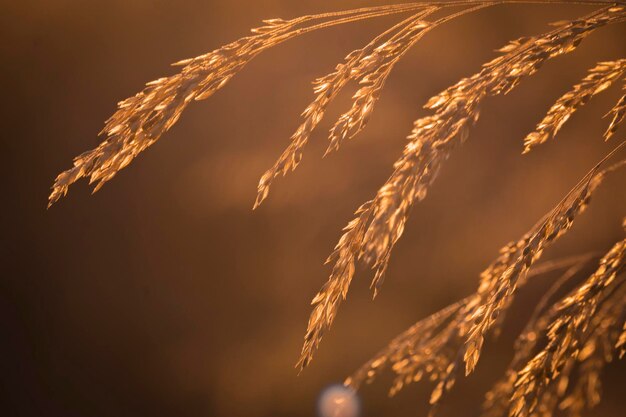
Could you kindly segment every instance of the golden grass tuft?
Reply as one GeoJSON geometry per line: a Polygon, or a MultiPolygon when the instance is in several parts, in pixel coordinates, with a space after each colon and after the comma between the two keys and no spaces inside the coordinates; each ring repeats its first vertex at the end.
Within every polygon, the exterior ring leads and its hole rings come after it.
{"type": "MultiPolygon", "coordinates": [[[[575,416],[598,403],[600,395],[599,374],[617,351],[622,356],[626,350],[624,266],[626,255],[626,241],[617,242],[601,259],[597,271],[560,301],[553,298],[595,255],[591,254],[537,264],[544,250],[569,230],[607,174],[626,165],[618,156],[626,147],[624,140],[609,153],[547,214],[521,238],[504,246],[492,264],[481,275],[476,292],[413,325],[344,382],[354,388],[371,381],[388,365],[396,375],[390,391],[393,395],[410,383],[427,379],[436,384],[430,399],[434,411],[460,375],[474,372],[487,335],[501,330],[505,313],[528,278],[554,269],[566,271],[538,303],[534,313],[515,345],[515,355],[503,378],[486,394],[484,416],[551,416],[557,408],[575,416]]],[[[351,52],[328,74],[315,80],[313,100],[302,113],[302,120],[286,149],[260,179],[255,208],[267,198],[273,181],[296,168],[314,129],[320,124],[330,103],[352,82],[359,86],[349,109],[341,115],[330,130],[327,153],[338,149],[344,141],[362,132],[394,67],[421,38],[452,20],[485,8],[510,3],[554,3],[546,0],[455,0],[379,6],[305,16],[289,20],[271,19],[251,34],[206,54],[178,62],[179,73],[148,83],[144,90],[120,103],[100,134],[106,138],[99,146],[74,158],[74,166],[56,177],[48,203],[55,204],[78,179],[88,177],[96,191],[169,130],[191,102],[206,99],[220,89],[258,54],[285,41],[315,30],[384,16],[405,14],[409,15],[359,49],[351,52]]],[[[413,205],[424,199],[450,154],[468,138],[470,129],[479,117],[484,99],[510,92],[525,78],[536,73],[547,61],[572,51],[598,28],[626,22],[626,1],[559,1],[600,7],[583,17],[555,24],[553,30],[509,42],[475,74],[465,78],[430,99],[425,106],[432,113],[415,121],[407,142],[390,175],[372,199],[362,204],[346,227],[327,263],[331,264],[331,275],[312,301],[313,306],[297,368],[307,367],[346,297],[359,262],[374,270],[371,286],[375,296],[381,288],[393,248],[402,235],[413,205]]],[[[566,121],[591,98],[624,78],[626,57],[596,64],[582,80],[556,101],[536,128],[524,141],[524,153],[553,138],[566,121]]],[[[611,120],[604,138],[613,137],[626,117],[626,98],[624,94],[607,114],[611,120]]]]}

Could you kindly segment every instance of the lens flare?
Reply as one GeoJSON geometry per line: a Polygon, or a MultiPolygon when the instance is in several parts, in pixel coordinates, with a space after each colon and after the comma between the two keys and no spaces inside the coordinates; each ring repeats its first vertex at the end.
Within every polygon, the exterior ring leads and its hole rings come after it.
{"type": "Polygon", "coordinates": [[[318,401],[318,417],[359,417],[360,413],[360,403],[355,391],[342,385],[333,385],[323,390],[318,401]]]}

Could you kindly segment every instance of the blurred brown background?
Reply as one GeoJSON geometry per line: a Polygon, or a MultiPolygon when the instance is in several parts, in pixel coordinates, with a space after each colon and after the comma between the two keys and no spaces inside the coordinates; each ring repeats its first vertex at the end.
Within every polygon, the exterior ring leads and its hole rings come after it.
{"type": "MultiPolygon", "coordinates": [[[[500,246],[524,233],[574,185],[626,132],[607,145],[600,138],[608,121],[599,119],[619,98],[619,87],[602,94],[575,116],[555,141],[522,158],[522,140],[555,99],[597,62],[626,56],[626,25],[603,28],[586,40],[576,52],[553,61],[509,95],[489,100],[468,142],[450,160],[426,201],[415,208],[404,237],[396,248],[382,293],[372,303],[367,270],[360,272],[334,326],[310,368],[298,377],[294,368],[310,310],[309,301],[330,273],[322,264],[355,208],[370,197],[386,178],[425,99],[464,76],[472,74],[509,39],[545,31],[549,22],[586,14],[592,7],[572,5],[503,5],[460,19],[427,36],[398,66],[366,131],[336,154],[322,160],[327,130],[349,101],[351,91],[338,101],[308,148],[300,169],[276,186],[267,203],[256,212],[251,211],[258,178],[282,150],[312,95],[309,81],[328,72],[351,50],[361,46],[398,18],[369,21],[310,34],[264,53],[212,99],[192,106],[172,131],[93,197],[83,182],[53,209],[45,211],[47,193],[56,174],[71,166],[72,157],[98,144],[97,133],[119,100],[138,92],[145,82],[173,72],[168,63],[209,51],[244,34],[265,19],[385,3],[381,1],[124,0],[3,2],[0,23],[3,89],[1,142],[3,190],[2,241],[0,392],[4,416],[241,416],[313,416],[318,393],[328,384],[340,381],[408,325],[475,290],[479,271],[495,257],[500,246]]],[[[441,416],[473,416],[490,384],[501,374],[511,355],[511,341],[553,275],[537,279],[521,292],[501,339],[488,345],[476,373],[462,382],[441,408],[441,416]]],[[[624,234],[619,226],[626,210],[625,174],[611,176],[571,232],[545,254],[545,258],[605,249],[624,234]]],[[[414,385],[393,399],[387,399],[385,378],[362,391],[364,416],[423,416],[427,408],[429,384],[414,385]]],[[[591,416],[624,416],[625,362],[617,363],[607,370],[604,402],[591,416]]]]}

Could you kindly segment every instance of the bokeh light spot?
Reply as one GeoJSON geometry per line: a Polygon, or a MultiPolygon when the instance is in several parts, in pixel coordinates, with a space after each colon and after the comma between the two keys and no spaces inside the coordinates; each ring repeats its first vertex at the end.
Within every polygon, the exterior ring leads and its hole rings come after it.
{"type": "Polygon", "coordinates": [[[360,414],[360,403],[355,391],[342,385],[334,385],[324,389],[322,392],[318,401],[318,417],[358,417],[360,414]]]}

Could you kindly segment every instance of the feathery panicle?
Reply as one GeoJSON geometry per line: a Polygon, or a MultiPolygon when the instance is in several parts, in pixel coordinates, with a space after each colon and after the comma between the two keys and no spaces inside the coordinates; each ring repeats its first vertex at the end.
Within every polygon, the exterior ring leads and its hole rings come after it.
{"type": "Polygon", "coordinates": [[[364,365],[345,381],[345,385],[357,389],[365,382],[370,383],[389,364],[396,375],[390,389],[390,395],[394,395],[408,384],[425,379],[436,382],[436,386],[431,395],[430,403],[434,406],[440,401],[444,392],[452,388],[455,382],[455,369],[459,362],[454,360],[455,350],[447,347],[462,343],[456,326],[463,326],[464,311],[471,309],[476,300],[475,296],[470,296],[444,309],[417,323],[392,341],[387,347],[364,365]]]}
{"type": "MultiPolygon", "coordinates": [[[[335,259],[336,264],[333,271],[339,269],[350,277],[341,280],[349,285],[355,268],[354,263],[360,259],[375,270],[372,286],[375,294],[380,289],[393,247],[402,234],[411,208],[415,202],[425,198],[427,191],[436,178],[440,168],[453,149],[467,138],[469,128],[479,117],[478,108],[484,97],[506,93],[515,87],[523,77],[534,74],[546,60],[574,50],[583,38],[597,28],[626,18],[626,7],[605,7],[583,18],[564,24],[552,31],[540,36],[514,42],[503,48],[504,54],[484,65],[483,70],[473,76],[462,80],[430,100],[426,106],[435,111],[434,115],[424,117],[416,121],[402,156],[394,165],[395,171],[375,196],[350,224],[350,228],[339,240],[351,250],[344,250],[335,259]],[[366,232],[357,234],[351,233],[352,227],[366,232]]],[[[321,335],[322,331],[314,328],[327,326],[329,321],[313,319],[319,316],[314,309],[310,319],[300,364],[308,363],[317,344],[307,343],[311,332],[321,335]]],[[[338,279],[334,271],[327,282],[314,299],[329,299],[328,289],[336,286],[330,282],[338,279]]],[[[338,309],[338,301],[332,309],[338,309]]]]}
{"type": "Polygon", "coordinates": [[[118,104],[118,109],[108,121],[100,134],[107,137],[98,147],[75,158],[74,167],[60,174],[56,179],[49,200],[50,206],[67,193],[69,186],[82,177],[90,177],[90,183],[97,182],[94,192],[126,166],[141,152],[153,144],[177,122],[182,112],[191,102],[206,99],[222,87],[252,59],[261,52],[282,42],[311,31],[350,22],[423,8],[421,4],[413,4],[383,6],[332,13],[305,16],[291,20],[273,19],[265,21],[266,26],[253,30],[254,34],[240,39],[204,55],[175,63],[183,69],[177,74],[150,82],[144,90],[118,104]]]}
{"type": "Polygon", "coordinates": [[[505,54],[486,64],[481,72],[463,80],[430,100],[426,106],[434,110],[436,114],[417,120],[402,156],[394,165],[395,171],[379,191],[371,208],[373,215],[366,234],[366,240],[363,244],[364,258],[376,271],[372,286],[379,289],[393,246],[402,234],[410,209],[414,202],[425,198],[427,191],[436,178],[440,168],[455,147],[467,138],[470,126],[479,118],[479,105],[485,97],[508,92],[517,85],[524,76],[532,75],[542,63],[548,59],[570,51],[591,31],[611,21],[626,18],[626,10],[617,8],[605,8],[586,17],[562,26],[554,31],[518,44],[514,49],[506,48],[505,54]]]}
{"type": "MultiPolygon", "coordinates": [[[[504,289],[510,278],[515,278],[517,287],[524,285],[529,276],[546,270],[540,267],[536,273],[532,271],[533,262],[540,256],[543,249],[570,228],[575,217],[586,207],[592,194],[607,174],[624,165],[624,161],[600,170],[621,148],[626,146],[624,141],[591,170],[563,200],[534,227],[517,242],[509,243],[500,251],[500,255],[481,275],[481,283],[476,293],[420,322],[391,342],[389,346],[346,380],[346,384],[356,388],[363,382],[372,380],[390,361],[396,376],[391,389],[392,395],[412,381],[418,381],[428,374],[428,379],[437,383],[430,399],[434,407],[440,402],[444,394],[452,388],[464,362],[471,361],[473,367],[478,359],[484,333],[478,332],[501,325],[493,311],[503,313],[510,305],[513,293],[510,288],[504,289]],[[484,320],[488,325],[481,327],[484,320]],[[492,311],[488,316],[484,311],[492,311]],[[499,293],[501,298],[495,298],[499,293]]],[[[563,279],[567,280],[585,262],[589,260],[589,255],[568,260],[565,266],[573,266],[563,279]]],[[[525,340],[533,340],[534,335],[547,323],[544,318],[540,325],[532,325],[526,333],[525,340]]],[[[508,372],[504,387],[498,387],[501,391],[515,382],[514,374],[508,372]]],[[[532,350],[532,345],[528,345],[523,351],[532,350]]],[[[540,308],[547,302],[542,300],[540,308]]],[[[561,279],[556,288],[562,285],[561,279]]],[[[524,359],[523,354],[517,361],[524,359]]],[[[497,399],[494,393],[493,402],[497,399]]]]}
{"type": "Polygon", "coordinates": [[[285,175],[296,168],[300,163],[303,151],[313,131],[324,117],[327,107],[350,81],[357,81],[360,87],[353,97],[353,105],[349,111],[341,115],[331,130],[326,154],[338,149],[343,141],[356,135],[364,129],[386,82],[396,63],[405,55],[408,50],[428,32],[438,26],[463,15],[498,3],[499,2],[459,2],[459,4],[471,6],[443,17],[432,23],[424,20],[430,15],[446,7],[456,6],[458,2],[424,4],[424,9],[378,36],[364,47],[356,50],[347,55],[343,63],[338,64],[334,72],[316,80],[314,84],[315,99],[307,107],[302,114],[303,120],[291,138],[291,142],[272,167],[263,174],[258,185],[257,196],[254,207],[258,207],[268,196],[271,185],[276,178],[285,175]]]}
{"type": "MultiPolygon", "coordinates": [[[[586,310],[584,319],[589,321],[587,326],[581,325],[574,333],[579,340],[579,347],[570,351],[561,357],[561,366],[556,368],[556,373],[540,380],[545,384],[533,385],[532,391],[527,392],[523,401],[510,401],[520,386],[525,383],[521,376],[527,375],[528,366],[538,364],[535,350],[544,335],[548,336],[549,344],[539,351],[556,352],[556,347],[572,342],[571,334],[558,333],[561,340],[554,342],[550,340],[550,333],[555,325],[564,315],[564,305],[584,293],[588,283],[581,285],[559,303],[544,311],[558,289],[575,275],[582,265],[578,265],[569,270],[542,298],[529,322],[515,344],[515,355],[505,375],[486,396],[483,417],[493,417],[507,415],[537,415],[547,417],[552,416],[556,408],[567,411],[568,415],[578,417],[586,410],[598,404],[600,396],[600,384],[599,375],[606,364],[612,360],[619,334],[619,327],[624,318],[626,306],[623,302],[626,293],[618,282],[595,306],[594,311],[586,310]],[[568,385],[575,375],[573,388],[568,385]]],[[[617,277],[620,267],[623,272],[624,254],[623,241],[612,249],[607,256],[611,256],[621,249],[622,253],[615,257],[613,266],[622,265],[613,271],[617,277]]],[[[598,272],[602,270],[605,257],[598,272]]]]}
{"type": "MultiPolygon", "coordinates": [[[[555,136],[564,124],[576,110],[584,105],[594,96],[607,89],[616,81],[618,81],[626,70],[626,58],[613,61],[601,62],[591,69],[586,77],[558,100],[550,109],[542,121],[537,125],[536,130],[528,135],[524,141],[525,148],[524,153],[528,152],[534,147],[547,141],[555,136]]],[[[618,106],[610,112],[618,116],[619,110],[618,106]]],[[[607,132],[607,137],[610,136],[608,132],[613,131],[613,123],[607,132]]]]}
{"type": "MultiPolygon", "coordinates": [[[[574,220],[586,207],[592,194],[602,181],[607,173],[615,169],[615,165],[600,171],[601,166],[626,144],[624,141],[592,169],[543,221],[538,224],[526,237],[518,242],[515,260],[502,272],[483,274],[478,292],[481,299],[481,304],[472,314],[470,318],[472,322],[466,341],[464,358],[466,365],[466,374],[472,373],[480,355],[486,333],[496,324],[499,314],[508,307],[513,298],[520,280],[524,280],[529,269],[532,265],[541,255],[543,250],[571,228],[574,220]]],[[[617,166],[622,166],[622,160],[617,166]]]]}
{"type": "MultiPolygon", "coordinates": [[[[481,275],[477,292],[415,324],[344,382],[356,389],[364,382],[370,382],[389,364],[396,376],[389,393],[393,395],[406,385],[426,377],[435,384],[430,400],[432,413],[465,369],[466,376],[474,370],[488,332],[497,333],[519,287],[531,276],[558,269],[569,268],[541,299],[515,346],[515,355],[503,379],[486,395],[485,417],[507,414],[511,417],[551,416],[557,407],[576,417],[600,401],[599,373],[617,350],[622,356],[626,350],[626,279],[625,274],[626,240],[617,243],[602,259],[596,273],[552,307],[555,295],[593,256],[587,255],[535,265],[545,249],[571,228],[573,221],[586,207],[593,192],[608,173],[626,164],[626,159],[606,169],[603,165],[626,145],[623,141],[587,174],[560,203],[519,240],[507,244],[496,259],[481,275]]],[[[327,154],[363,130],[395,65],[428,31],[465,14],[498,4],[533,2],[524,0],[446,0],[381,6],[305,16],[289,20],[272,19],[249,35],[204,55],[175,63],[182,69],[176,74],[148,83],[142,91],[120,103],[100,134],[105,138],[98,147],[75,158],[73,167],[57,176],[49,198],[49,207],[66,194],[70,185],[86,176],[96,191],[171,128],[189,104],[210,97],[260,53],[287,40],[315,30],[376,17],[405,13],[409,16],[376,37],[362,48],[349,53],[333,72],[314,81],[314,99],[303,112],[302,119],[287,148],[259,182],[255,208],[268,196],[272,180],[297,168],[312,132],[323,118],[329,105],[351,81],[359,86],[349,110],[341,115],[330,131],[327,154]]],[[[423,200],[452,151],[463,143],[479,117],[481,104],[485,98],[510,92],[525,77],[535,74],[547,60],[573,51],[584,38],[603,25],[626,22],[626,2],[594,0],[582,3],[604,6],[581,18],[556,24],[556,28],[541,35],[517,39],[499,50],[500,56],[483,65],[482,69],[431,98],[425,106],[432,113],[415,121],[400,158],[394,164],[392,173],[373,198],[358,209],[327,261],[332,264],[331,276],[311,302],[313,307],[297,367],[301,370],[312,360],[325,332],[329,330],[347,293],[359,260],[375,272],[371,285],[375,297],[381,287],[394,245],[401,237],[413,204],[423,200]]],[[[556,101],[534,132],[524,139],[524,153],[554,137],[569,117],[590,99],[624,76],[626,59],[598,63],[581,82],[556,101]]],[[[612,119],[604,137],[609,140],[626,117],[626,96],[622,96],[607,116],[612,119]]]]}
{"type": "MultiPolygon", "coordinates": [[[[616,132],[626,117],[626,93],[620,97],[620,98],[616,104],[606,116],[611,116],[612,118],[611,122],[604,136],[605,140],[609,140],[616,132]]],[[[626,84],[623,89],[626,90],[626,84]]]]}
{"type": "MultiPolygon", "coordinates": [[[[467,331],[458,329],[468,327],[467,314],[476,307],[479,298],[474,294],[420,321],[396,338],[392,342],[345,381],[345,385],[357,389],[364,383],[369,383],[389,365],[396,375],[389,393],[393,395],[410,383],[425,379],[436,382],[436,386],[431,396],[431,404],[435,405],[443,398],[443,394],[453,387],[462,359],[458,354],[463,343],[463,334],[467,331]]],[[[535,266],[527,276],[532,277],[568,267],[572,269],[591,259],[588,254],[544,263],[535,266]]]]}
{"type": "MultiPolygon", "coordinates": [[[[482,417],[498,417],[506,415],[511,395],[514,389],[518,373],[532,356],[534,349],[540,340],[540,336],[545,330],[550,322],[554,319],[557,311],[553,308],[545,309],[553,299],[556,293],[578,273],[595,255],[583,255],[557,280],[553,283],[549,290],[544,294],[535,308],[532,316],[515,342],[514,351],[514,356],[504,375],[485,396],[482,417]]],[[[530,273],[536,272],[538,268],[533,268],[530,273]]]]}
{"type": "Polygon", "coordinates": [[[421,20],[416,20],[410,28],[404,33],[382,46],[381,51],[385,52],[385,60],[381,60],[380,65],[360,75],[359,83],[360,87],[353,97],[353,104],[350,110],[342,115],[330,131],[330,143],[326,153],[336,150],[347,139],[352,138],[362,131],[366,125],[384,86],[395,65],[406,53],[416,43],[429,31],[443,24],[461,16],[491,6],[487,3],[467,8],[445,16],[431,23],[421,20]]]}
{"type": "MultiPolygon", "coordinates": [[[[536,354],[518,374],[511,400],[510,417],[524,417],[532,415],[537,407],[547,405],[541,399],[546,393],[558,399],[565,393],[572,367],[577,360],[585,363],[592,355],[596,347],[597,340],[593,340],[595,334],[606,336],[607,332],[596,332],[600,326],[615,327],[616,321],[622,319],[622,313],[601,314],[614,306],[623,312],[625,307],[620,289],[626,280],[625,276],[620,276],[626,265],[626,239],[617,243],[602,259],[599,267],[593,275],[570,295],[562,300],[555,308],[557,313],[547,330],[548,343],[540,352],[536,354]],[[615,305],[605,302],[616,294],[619,300],[615,305]]],[[[585,401],[584,397],[569,398],[564,401],[564,408],[581,409],[579,401],[585,401]]],[[[597,402],[595,394],[590,401],[590,406],[597,402]]],[[[594,368],[590,367],[587,371],[594,372],[594,368]]],[[[614,340],[609,345],[614,346],[614,340]]],[[[586,376],[594,377],[591,373],[586,376]]]]}
{"type": "Polygon", "coordinates": [[[619,322],[624,320],[624,315],[626,308],[624,302],[626,293],[622,287],[617,293],[604,300],[604,307],[593,319],[591,326],[593,330],[587,339],[582,344],[577,359],[577,379],[567,395],[559,404],[559,408],[567,411],[570,417],[582,417],[584,413],[599,404],[601,395],[601,384],[600,375],[606,365],[612,361],[616,349],[615,344],[619,336],[619,322]]]}
{"type": "Polygon", "coordinates": [[[329,329],[336,315],[339,305],[346,297],[348,289],[354,273],[356,254],[353,247],[353,242],[361,240],[364,232],[362,217],[369,216],[369,203],[365,203],[356,213],[358,217],[346,227],[344,237],[339,241],[327,262],[335,262],[330,278],[311,303],[313,307],[313,311],[309,319],[305,339],[300,358],[296,366],[301,370],[307,366],[319,344],[325,331],[329,329]]]}
{"type": "Polygon", "coordinates": [[[420,19],[412,22],[403,32],[376,48],[373,54],[369,58],[376,63],[358,74],[359,89],[353,96],[353,105],[349,111],[341,115],[331,130],[329,138],[330,143],[326,153],[337,150],[345,139],[354,137],[364,129],[374,109],[376,103],[385,84],[395,65],[400,59],[419,39],[437,25],[420,19]]]}
{"type": "Polygon", "coordinates": [[[346,57],[343,63],[338,64],[335,71],[316,80],[314,84],[315,99],[307,106],[302,115],[304,119],[291,138],[291,142],[272,167],[263,174],[258,186],[258,192],[255,208],[259,206],[268,195],[272,183],[274,179],[295,169],[301,160],[303,149],[307,143],[312,132],[323,118],[328,106],[351,80],[363,80],[384,67],[390,71],[389,61],[396,57],[402,44],[408,44],[412,38],[421,34],[429,25],[423,19],[440,9],[437,7],[427,7],[376,37],[364,47],[351,52],[346,57]]]}

